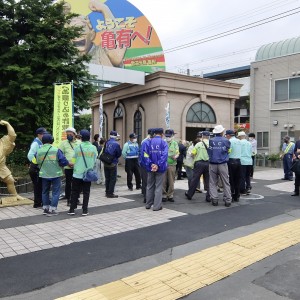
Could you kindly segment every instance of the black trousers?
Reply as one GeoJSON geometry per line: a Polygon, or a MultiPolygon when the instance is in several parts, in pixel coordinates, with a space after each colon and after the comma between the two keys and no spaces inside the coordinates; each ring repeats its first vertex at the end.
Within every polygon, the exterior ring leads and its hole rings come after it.
{"type": "Polygon", "coordinates": [[[69,201],[70,201],[71,195],[72,186],[73,174],[73,169],[66,169],[64,170],[65,172],[65,198],[69,201]]]}
{"type": "Polygon", "coordinates": [[[234,202],[240,198],[240,191],[241,165],[240,159],[229,159],[228,163],[229,179],[231,190],[232,198],[234,202]]]}
{"type": "Polygon", "coordinates": [[[147,181],[148,174],[146,168],[145,168],[141,166],[140,170],[141,172],[142,188],[142,193],[144,196],[145,197],[146,197],[147,181]]]}
{"type": "Polygon", "coordinates": [[[242,193],[249,189],[251,189],[250,175],[251,165],[241,165],[241,169],[240,178],[241,176],[240,185],[240,192],[242,193]]]}
{"type": "Polygon", "coordinates": [[[250,169],[250,177],[253,178],[254,171],[255,165],[255,156],[252,156],[252,165],[250,169]]]}
{"type": "Polygon", "coordinates": [[[139,163],[138,158],[131,158],[125,160],[125,170],[127,174],[127,185],[130,190],[131,188],[132,190],[133,186],[132,182],[133,176],[134,173],[136,184],[136,188],[141,188],[141,180],[140,167],[139,163]]]}
{"type": "Polygon", "coordinates": [[[81,192],[83,193],[83,199],[82,208],[83,212],[87,212],[88,208],[89,199],[90,193],[91,182],[86,182],[81,179],[75,178],[73,177],[72,187],[71,198],[71,202],[70,209],[72,210],[77,208],[77,202],[81,192]]]}
{"type": "Polygon", "coordinates": [[[295,172],[295,188],[294,192],[299,194],[300,179],[300,174],[296,174],[295,172]]]}
{"type": "Polygon", "coordinates": [[[196,161],[194,165],[193,174],[192,180],[191,180],[188,192],[187,193],[190,198],[192,198],[195,193],[196,189],[198,186],[201,175],[203,175],[204,183],[204,189],[207,190],[206,198],[209,199],[209,162],[207,161],[196,161]]]}
{"type": "Polygon", "coordinates": [[[106,186],[105,192],[107,195],[111,195],[114,194],[114,190],[117,178],[117,166],[112,167],[108,167],[104,166],[105,182],[105,188],[106,186]]]}
{"type": "Polygon", "coordinates": [[[34,190],[34,206],[38,206],[42,205],[42,180],[43,179],[39,178],[38,168],[37,170],[30,169],[29,172],[30,177],[32,181],[34,190]]]}
{"type": "Polygon", "coordinates": [[[182,177],[182,173],[183,161],[179,161],[177,160],[176,170],[177,174],[177,179],[181,179],[182,177]]]}

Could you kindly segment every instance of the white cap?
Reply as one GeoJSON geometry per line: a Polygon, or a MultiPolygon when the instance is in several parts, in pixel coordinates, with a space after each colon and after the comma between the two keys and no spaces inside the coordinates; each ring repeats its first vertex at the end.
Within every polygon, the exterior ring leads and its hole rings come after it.
{"type": "Polygon", "coordinates": [[[246,136],[246,133],[243,131],[238,132],[238,136],[237,134],[238,137],[242,136],[246,136]]]}
{"type": "Polygon", "coordinates": [[[65,132],[71,132],[75,134],[76,135],[77,134],[76,130],[72,127],[70,127],[66,129],[65,132]]]}
{"type": "Polygon", "coordinates": [[[225,132],[225,128],[221,125],[218,125],[214,127],[213,132],[214,134],[218,134],[223,132],[224,130],[225,132]]]}

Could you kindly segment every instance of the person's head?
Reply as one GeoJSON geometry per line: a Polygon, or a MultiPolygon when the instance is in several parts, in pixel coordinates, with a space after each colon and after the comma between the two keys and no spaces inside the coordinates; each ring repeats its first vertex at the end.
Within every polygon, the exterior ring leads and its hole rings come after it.
{"type": "Polygon", "coordinates": [[[134,143],[137,142],[137,135],[135,133],[131,133],[129,136],[130,141],[134,143]]]}
{"type": "Polygon", "coordinates": [[[100,134],[99,136],[99,134],[95,134],[93,138],[95,142],[98,141],[99,141],[100,134]]]}
{"type": "Polygon", "coordinates": [[[67,139],[71,142],[71,141],[75,140],[77,132],[76,131],[73,127],[70,127],[65,130],[65,131],[67,135],[67,139]]]}
{"type": "Polygon", "coordinates": [[[154,128],[153,131],[154,135],[157,136],[162,136],[164,131],[163,128],[154,128]]]}
{"type": "Polygon", "coordinates": [[[81,140],[81,135],[80,134],[76,134],[76,140],[82,141],[81,140]]]}
{"type": "Polygon", "coordinates": [[[167,129],[166,131],[165,129],[165,133],[166,141],[171,141],[173,139],[174,135],[174,130],[170,129],[167,129]]]}
{"type": "Polygon", "coordinates": [[[149,128],[147,132],[149,138],[152,138],[154,134],[154,128],[149,128]]]}
{"type": "Polygon", "coordinates": [[[285,144],[286,143],[289,143],[290,141],[290,137],[289,136],[285,136],[283,140],[285,144]]]}
{"type": "Polygon", "coordinates": [[[240,133],[239,131],[237,137],[241,140],[246,138],[246,133],[244,131],[240,131],[240,133]]]}
{"type": "Polygon", "coordinates": [[[84,142],[89,141],[90,139],[90,132],[88,130],[84,129],[80,131],[81,140],[84,142]]]}
{"type": "Polygon", "coordinates": [[[229,139],[230,139],[235,136],[235,132],[232,130],[226,130],[225,135],[226,138],[229,139]]]}
{"type": "Polygon", "coordinates": [[[253,133],[249,133],[248,138],[249,136],[249,141],[251,141],[255,139],[255,134],[253,133]]]}
{"type": "Polygon", "coordinates": [[[221,125],[216,125],[213,130],[213,134],[215,134],[217,136],[223,136],[223,134],[225,130],[225,128],[221,125]]]}
{"type": "Polygon", "coordinates": [[[92,42],[95,38],[96,35],[94,29],[93,31],[90,22],[88,18],[82,15],[79,15],[79,16],[72,18],[71,23],[70,21],[70,26],[80,28],[80,36],[74,39],[73,42],[75,46],[78,50],[80,55],[84,55],[88,53],[92,47],[93,43],[92,42]]]}
{"type": "Polygon", "coordinates": [[[100,145],[105,145],[103,144],[107,141],[103,138],[101,138],[99,142],[100,145]]]}
{"type": "Polygon", "coordinates": [[[209,139],[210,133],[209,131],[203,131],[202,134],[202,139],[209,139]]]}
{"type": "Polygon", "coordinates": [[[41,127],[37,129],[36,132],[37,137],[41,140],[42,140],[43,135],[48,132],[46,130],[44,127],[41,127]]]}
{"type": "Polygon", "coordinates": [[[48,133],[44,133],[46,134],[43,134],[42,141],[43,144],[52,144],[54,141],[54,139],[52,135],[48,133]]]}
{"type": "Polygon", "coordinates": [[[117,132],[118,131],[114,131],[114,130],[110,132],[110,138],[112,138],[116,140],[118,140],[120,136],[117,132]]]}

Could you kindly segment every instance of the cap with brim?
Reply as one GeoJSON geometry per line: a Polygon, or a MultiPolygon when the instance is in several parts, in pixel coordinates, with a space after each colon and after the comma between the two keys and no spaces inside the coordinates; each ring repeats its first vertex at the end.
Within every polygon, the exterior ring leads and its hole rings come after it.
{"type": "Polygon", "coordinates": [[[52,143],[53,141],[53,136],[51,134],[47,133],[45,133],[42,138],[42,143],[44,144],[48,143],[52,143]]]}
{"type": "Polygon", "coordinates": [[[114,131],[114,130],[110,132],[110,136],[115,136],[116,137],[121,136],[116,132],[118,131],[114,131]]]}
{"type": "Polygon", "coordinates": [[[165,132],[165,136],[168,137],[172,137],[174,134],[174,130],[170,129],[167,129],[165,132]]]}
{"type": "Polygon", "coordinates": [[[230,136],[235,135],[234,131],[232,130],[226,130],[225,134],[228,135],[232,135],[230,136]]]}
{"type": "Polygon", "coordinates": [[[204,136],[210,136],[210,132],[208,131],[203,131],[202,134],[204,136]]]}
{"type": "Polygon", "coordinates": [[[242,136],[246,136],[246,133],[244,131],[240,131],[239,133],[238,131],[238,137],[242,136]]]}
{"type": "Polygon", "coordinates": [[[131,133],[129,136],[130,139],[133,139],[137,137],[138,136],[134,133],[131,133]]]}
{"type": "Polygon", "coordinates": [[[75,134],[76,136],[77,133],[75,129],[75,128],[70,127],[66,129],[65,132],[71,132],[75,134]]]}
{"type": "Polygon", "coordinates": [[[83,141],[84,140],[89,140],[90,138],[90,132],[88,130],[84,129],[80,131],[80,135],[83,141]]]}
{"type": "Polygon", "coordinates": [[[164,131],[163,128],[154,128],[153,132],[154,130],[154,134],[163,134],[164,131]]]}
{"type": "Polygon", "coordinates": [[[36,131],[36,134],[43,134],[47,133],[47,132],[45,128],[41,127],[42,128],[38,128],[36,131]]]}

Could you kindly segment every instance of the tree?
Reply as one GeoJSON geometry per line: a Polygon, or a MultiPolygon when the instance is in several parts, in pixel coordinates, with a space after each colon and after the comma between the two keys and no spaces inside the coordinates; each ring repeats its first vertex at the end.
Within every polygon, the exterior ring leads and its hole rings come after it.
{"type": "Polygon", "coordinates": [[[80,114],[82,115],[75,116],[74,119],[74,126],[78,132],[79,130],[85,129],[89,130],[91,125],[92,125],[92,115],[90,114],[80,114]]]}
{"type": "Polygon", "coordinates": [[[43,126],[51,132],[52,128],[54,83],[74,81],[74,112],[90,107],[89,102],[94,92],[93,86],[89,81],[93,77],[88,73],[86,63],[90,61],[88,56],[80,55],[72,41],[81,35],[82,28],[71,26],[70,21],[77,15],[69,13],[64,13],[64,3],[51,0],[0,0],[0,118],[10,122],[18,135],[17,144],[28,146],[37,128],[43,126]]]}

